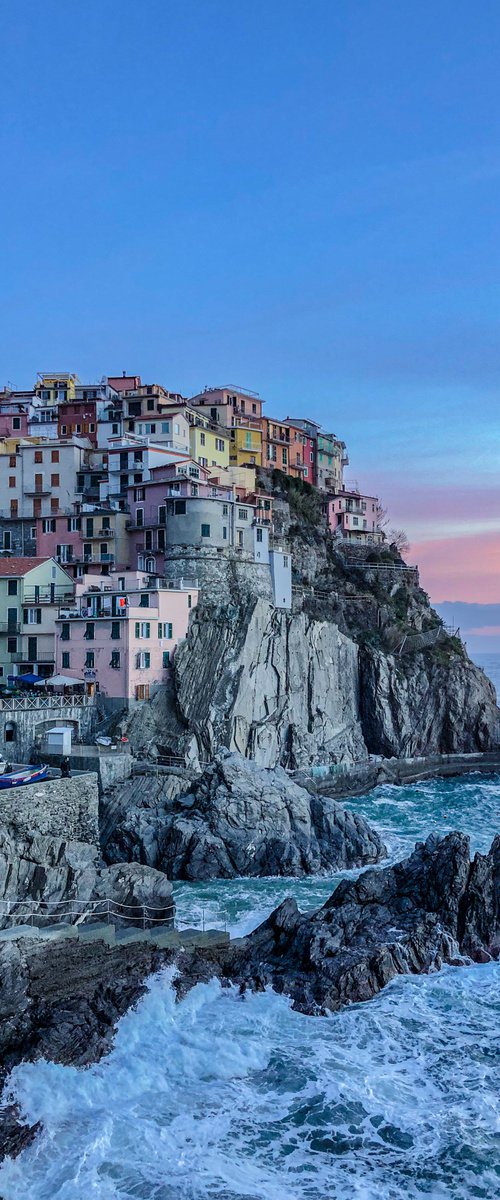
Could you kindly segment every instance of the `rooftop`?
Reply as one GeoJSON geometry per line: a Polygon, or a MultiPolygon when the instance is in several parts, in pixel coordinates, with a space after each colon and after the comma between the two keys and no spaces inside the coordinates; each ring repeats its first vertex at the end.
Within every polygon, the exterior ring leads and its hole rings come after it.
{"type": "Polygon", "coordinates": [[[41,557],[18,557],[0,558],[0,578],[5,577],[18,577],[23,576],[44,563],[51,561],[50,555],[41,557]]]}

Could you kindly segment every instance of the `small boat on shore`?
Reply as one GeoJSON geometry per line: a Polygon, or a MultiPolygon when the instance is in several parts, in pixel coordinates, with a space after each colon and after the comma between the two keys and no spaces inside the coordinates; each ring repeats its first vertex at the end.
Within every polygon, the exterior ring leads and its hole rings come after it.
{"type": "Polygon", "coordinates": [[[41,766],[32,768],[24,768],[14,772],[6,772],[0,775],[0,790],[37,782],[48,778],[48,766],[42,764],[41,766]]]}

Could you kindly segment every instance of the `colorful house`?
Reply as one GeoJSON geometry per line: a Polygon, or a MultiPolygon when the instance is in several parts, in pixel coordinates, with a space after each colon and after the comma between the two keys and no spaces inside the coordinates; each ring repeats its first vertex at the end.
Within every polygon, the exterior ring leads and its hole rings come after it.
{"type": "Polygon", "coordinates": [[[355,489],[347,490],[343,490],[328,498],[325,507],[329,527],[333,533],[344,538],[349,541],[361,544],[380,543],[384,536],[379,524],[380,505],[377,497],[364,495],[355,489]]]}
{"type": "Polygon", "coordinates": [[[6,684],[9,678],[28,673],[46,676],[53,674],[55,659],[55,630],[59,607],[63,603],[72,603],[74,592],[74,582],[62,567],[53,558],[31,557],[0,558],[0,681],[6,684]]]}
{"type": "Polygon", "coordinates": [[[61,608],[57,621],[56,650],[57,672],[96,685],[108,709],[128,707],[149,700],[157,686],[167,681],[176,647],[186,636],[190,613],[199,600],[197,587],[170,587],[160,578],[145,577],[136,572],[113,577],[109,580],[86,582],[77,585],[77,598],[75,604],[67,609],[61,608]]]}
{"type": "Polygon", "coordinates": [[[313,482],[314,475],[315,443],[305,430],[294,424],[288,419],[282,422],[269,418],[262,418],[262,466],[278,469],[290,477],[303,479],[307,482],[313,482]]]}

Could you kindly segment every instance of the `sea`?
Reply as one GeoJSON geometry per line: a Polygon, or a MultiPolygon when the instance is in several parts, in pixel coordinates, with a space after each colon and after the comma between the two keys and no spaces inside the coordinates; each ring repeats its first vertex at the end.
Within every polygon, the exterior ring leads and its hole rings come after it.
{"type": "MultiPolygon", "coordinates": [[[[180,1004],[174,1002],[171,968],[151,979],[145,996],[120,1022],[112,1050],[102,1062],[83,1070],[42,1062],[18,1065],[9,1078],[6,1094],[17,1101],[27,1122],[42,1121],[43,1133],[19,1157],[0,1166],[1,1200],[259,1200],[497,1200],[500,1196],[500,964],[486,964],[394,980],[377,998],[319,1019],[293,1012],[287,999],[272,992],[241,997],[236,989],[221,989],[216,981],[196,986],[180,1004]]],[[[500,826],[500,776],[472,774],[462,778],[424,782],[408,787],[383,786],[350,803],[382,832],[393,862],[429,834],[459,829],[469,834],[473,850],[486,851],[500,826]]],[[[300,880],[264,879],[176,885],[179,917],[192,923],[226,924],[237,935],[251,930],[287,895],[293,894],[303,910],[322,904],[341,875],[300,880]]],[[[500,654],[482,664],[500,688],[500,654]]]]}

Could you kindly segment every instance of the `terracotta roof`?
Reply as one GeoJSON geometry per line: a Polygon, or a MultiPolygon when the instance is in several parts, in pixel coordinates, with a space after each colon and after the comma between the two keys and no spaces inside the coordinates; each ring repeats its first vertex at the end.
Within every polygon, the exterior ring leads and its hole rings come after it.
{"type": "Polygon", "coordinates": [[[18,577],[23,576],[42,564],[51,561],[50,556],[42,557],[10,557],[0,558],[0,578],[5,577],[18,577]]]}

